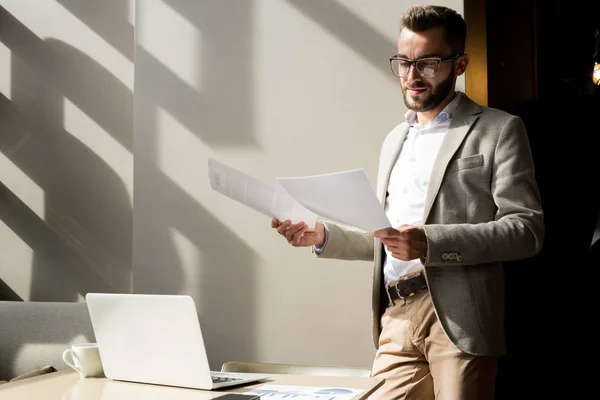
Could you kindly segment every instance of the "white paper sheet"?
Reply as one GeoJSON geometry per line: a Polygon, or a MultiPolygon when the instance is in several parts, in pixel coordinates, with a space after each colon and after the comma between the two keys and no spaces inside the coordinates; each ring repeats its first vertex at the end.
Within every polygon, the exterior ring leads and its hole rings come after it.
{"type": "Polygon", "coordinates": [[[366,230],[372,232],[392,226],[382,206],[362,169],[357,169],[346,171],[304,177],[278,178],[278,180],[291,196],[310,211],[338,222],[366,230]]]}
{"type": "Polygon", "coordinates": [[[281,186],[257,179],[246,174],[212,158],[208,159],[208,165],[210,186],[216,191],[267,216],[278,218],[281,222],[289,219],[294,223],[305,222],[310,229],[314,229],[318,216],[300,204],[281,186]]]}
{"type": "Polygon", "coordinates": [[[360,393],[364,391],[363,389],[332,387],[291,386],[283,385],[275,385],[267,384],[244,393],[249,394],[261,395],[261,399],[268,400],[290,399],[299,400],[350,400],[360,393]]]}

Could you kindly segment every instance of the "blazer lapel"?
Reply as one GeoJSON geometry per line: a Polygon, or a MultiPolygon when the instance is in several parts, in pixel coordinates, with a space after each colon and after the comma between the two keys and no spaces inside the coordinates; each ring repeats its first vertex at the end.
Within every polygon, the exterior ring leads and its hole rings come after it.
{"type": "Polygon", "coordinates": [[[426,223],[428,217],[432,206],[438,192],[447,167],[452,158],[478,118],[478,114],[482,112],[482,108],[464,95],[457,107],[446,134],[444,138],[433,166],[429,185],[426,197],[422,223],[426,223]]]}
{"type": "Polygon", "coordinates": [[[410,127],[406,122],[397,128],[390,138],[391,144],[388,148],[384,148],[384,152],[382,152],[381,156],[378,180],[378,189],[377,194],[380,201],[383,205],[385,203],[389,181],[393,167],[395,164],[410,127]]]}

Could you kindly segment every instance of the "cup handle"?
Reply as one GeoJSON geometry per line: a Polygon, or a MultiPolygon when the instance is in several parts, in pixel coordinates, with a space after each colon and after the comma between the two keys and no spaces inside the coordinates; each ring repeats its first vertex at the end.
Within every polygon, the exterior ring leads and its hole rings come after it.
{"type": "Polygon", "coordinates": [[[63,352],[62,357],[63,361],[70,367],[76,371],[80,373],[81,373],[81,370],[75,365],[73,360],[77,356],[73,353],[73,349],[67,349],[63,352]],[[71,361],[68,360],[68,359],[70,355],[71,361]]]}

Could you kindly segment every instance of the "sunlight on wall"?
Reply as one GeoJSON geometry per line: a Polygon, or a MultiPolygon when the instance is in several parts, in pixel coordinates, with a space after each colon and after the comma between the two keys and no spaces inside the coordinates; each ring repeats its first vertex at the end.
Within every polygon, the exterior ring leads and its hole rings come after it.
{"type": "Polygon", "coordinates": [[[136,9],[136,1],[134,0],[127,0],[128,6],[127,4],[128,9],[127,16],[127,21],[130,25],[135,26],[135,21],[136,17],[135,13],[136,9]]]}
{"type": "MultiPolygon", "coordinates": [[[[107,163],[105,164],[115,172],[125,182],[129,181],[131,172],[133,168],[133,158],[131,152],[127,149],[76,105],[67,98],[64,98],[64,129],[74,136],[107,163]],[[88,134],[93,131],[95,134],[88,134]]],[[[133,185],[127,185],[127,189],[131,200],[133,196],[133,185]]]]}
{"type": "Polygon", "coordinates": [[[144,20],[150,15],[159,12],[161,16],[161,24],[168,25],[172,29],[156,29],[146,24],[141,24],[137,29],[138,46],[142,47],[162,63],[165,67],[191,87],[201,92],[199,77],[202,73],[199,61],[202,51],[201,32],[183,16],[161,2],[153,1],[148,1],[140,9],[139,19],[144,20]],[[183,36],[187,40],[180,40],[183,36]]]}
{"type": "MultiPolygon", "coordinates": [[[[4,93],[6,94],[11,92],[11,83],[12,69],[10,63],[6,62],[8,63],[3,63],[3,68],[0,69],[0,93],[4,93]]],[[[10,60],[11,52],[9,48],[5,46],[1,41],[0,43],[0,59],[5,60],[10,60]]]]}
{"type": "Polygon", "coordinates": [[[208,170],[207,165],[198,165],[197,160],[206,158],[214,152],[188,129],[168,112],[161,107],[157,107],[156,113],[157,145],[157,158],[158,168],[182,190],[192,197],[199,200],[206,196],[208,185],[208,170]]]}
{"type": "MultiPolygon", "coordinates": [[[[180,265],[186,278],[183,284],[182,289],[183,293],[192,293],[197,289],[200,284],[201,270],[200,271],[201,265],[200,260],[201,254],[197,246],[191,241],[181,232],[175,228],[171,227],[169,229],[170,237],[177,252],[181,260],[180,265]]],[[[169,265],[163,266],[166,274],[169,270],[169,265]]],[[[201,310],[198,307],[199,314],[201,310]]]]}
{"type": "Polygon", "coordinates": [[[11,1],[9,10],[25,25],[35,33],[40,39],[54,39],[61,40],[78,49],[94,60],[98,60],[112,75],[132,90],[133,86],[133,63],[124,56],[101,36],[89,27],[75,15],[58,3],[53,2],[40,8],[37,12],[32,11],[32,4],[38,2],[29,0],[21,2],[11,1]]]}
{"type": "Polygon", "coordinates": [[[9,287],[17,294],[25,293],[29,293],[31,287],[32,267],[34,255],[33,249],[27,245],[24,241],[0,220],[0,241],[2,244],[2,248],[7,248],[12,250],[3,253],[0,259],[0,276],[9,287]],[[18,271],[15,271],[14,266],[19,266],[18,271]]]}
{"type": "Polygon", "coordinates": [[[45,201],[45,195],[44,191],[41,187],[18,168],[11,160],[7,158],[3,152],[0,152],[0,181],[7,187],[24,203],[37,215],[43,220],[46,216],[45,201]]]}

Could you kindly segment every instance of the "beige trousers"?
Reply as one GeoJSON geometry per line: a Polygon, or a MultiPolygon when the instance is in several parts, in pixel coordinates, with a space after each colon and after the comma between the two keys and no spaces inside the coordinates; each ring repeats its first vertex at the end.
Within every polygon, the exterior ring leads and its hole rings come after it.
{"type": "Polygon", "coordinates": [[[395,399],[410,400],[488,400],[494,398],[494,387],[497,368],[497,358],[493,356],[474,356],[462,352],[448,339],[436,317],[428,290],[424,290],[387,308],[382,318],[382,332],[379,339],[379,347],[373,363],[372,376],[383,377],[387,380],[369,399],[391,400],[395,399]]]}

